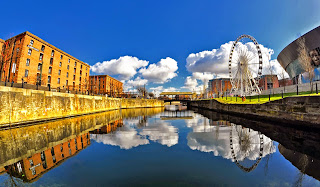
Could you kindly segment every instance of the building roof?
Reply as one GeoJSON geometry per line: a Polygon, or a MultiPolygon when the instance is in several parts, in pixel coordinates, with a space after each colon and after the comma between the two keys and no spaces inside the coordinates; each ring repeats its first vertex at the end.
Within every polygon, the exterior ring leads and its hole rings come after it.
{"type": "Polygon", "coordinates": [[[91,66],[86,63],[76,58],[60,49],[49,43],[45,41],[39,37],[27,31],[10,38],[11,39],[18,36],[23,35],[27,35],[41,42],[42,43],[43,43],[48,46],[49,46],[55,50],[56,51],[58,51],[66,56],[67,56],[72,59],[76,61],[82,62],[83,64],[88,66],[89,67],[91,66]]]}
{"type": "Polygon", "coordinates": [[[192,95],[195,93],[189,92],[164,92],[160,93],[160,95],[192,95]]]}
{"type": "Polygon", "coordinates": [[[108,75],[90,75],[89,78],[98,77],[108,77],[117,81],[121,82],[122,84],[122,82],[108,75]]]}

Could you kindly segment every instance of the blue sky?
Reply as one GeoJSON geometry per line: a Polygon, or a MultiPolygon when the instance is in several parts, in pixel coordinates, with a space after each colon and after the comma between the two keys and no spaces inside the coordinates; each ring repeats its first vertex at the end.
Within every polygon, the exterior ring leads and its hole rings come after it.
{"type": "MultiPolygon", "coordinates": [[[[51,3],[44,1],[1,1],[1,8],[2,20],[0,38],[5,39],[27,30],[81,60],[93,66],[98,62],[106,62],[95,67],[96,74],[103,73],[110,73],[117,78],[126,77],[125,83],[129,88],[138,83],[133,80],[147,80],[147,88],[157,88],[162,91],[166,88],[173,87],[185,90],[202,85],[201,76],[194,75],[186,67],[186,59],[192,53],[198,53],[207,50],[219,49],[223,44],[233,41],[241,34],[249,34],[253,36],[267,49],[272,49],[275,54],[269,53],[270,60],[274,60],[283,48],[299,36],[320,25],[320,0],[288,0],[250,1],[246,0],[240,1],[190,1],[186,0],[176,1],[155,1],[145,0],[129,1],[119,0],[117,1],[51,1],[51,3]],[[132,65],[128,61],[137,60],[136,64],[128,79],[128,75],[121,71],[132,65]],[[123,62],[122,66],[115,67],[119,60],[123,62]],[[186,79],[189,75],[190,85],[186,86],[186,79]],[[172,60],[176,61],[178,69],[175,68],[172,60]],[[158,74],[154,72],[159,70],[164,72],[158,74]],[[158,76],[162,80],[156,80],[158,76]],[[162,63],[157,63],[162,59],[162,63]],[[151,64],[155,65],[149,68],[151,64]]],[[[208,73],[214,73],[215,66],[223,65],[223,62],[208,62],[207,66],[213,66],[208,73]]]]}

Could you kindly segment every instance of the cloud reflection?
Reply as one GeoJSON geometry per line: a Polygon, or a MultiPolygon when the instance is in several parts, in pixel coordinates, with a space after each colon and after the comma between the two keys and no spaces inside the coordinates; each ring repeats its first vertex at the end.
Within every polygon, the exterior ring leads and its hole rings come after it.
{"type": "Polygon", "coordinates": [[[118,146],[122,149],[130,149],[134,147],[136,147],[140,145],[144,145],[149,144],[149,140],[148,140],[144,137],[138,134],[138,133],[135,129],[128,126],[123,126],[113,133],[107,134],[103,134],[91,135],[91,138],[96,141],[96,142],[101,143],[108,145],[118,146]]]}
{"type": "Polygon", "coordinates": [[[139,134],[146,136],[152,141],[154,141],[166,146],[170,147],[178,143],[178,130],[177,128],[172,126],[168,123],[163,121],[158,121],[151,124],[148,124],[148,126],[142,129],[141,133],[139,134]]]}
{"type": "Polygon", "coordinates": [[[206,122],[206,118],[196,114],[194,117],[193,122],[190,121],[187,125],[194,130],[188,134],[187,138],[188,142],[188,146],[193,150],[198,150],[202,152],[212,152],[216,156],[221,156],[221,157],[235,161],[234,157],[235,155],[237,161],[242,161],[245,159],[253,160],[257,160],[262,152],[262,157],[275,152],[277,150],[273,144],[272,140],[264,135],[260,135],[258,131],[253,131],[252,129],[244,128],[240,125],[224,126],[211,126],[207,120],[206,122]],[[260,151],[260,142],[263,142],[262,146],[263,150],[260,151]],[[232,149],[233,147],[234,155],[232,154],[232,149]],[[232,142],[232,146],[230,146],[230,142],[232,142]]]}

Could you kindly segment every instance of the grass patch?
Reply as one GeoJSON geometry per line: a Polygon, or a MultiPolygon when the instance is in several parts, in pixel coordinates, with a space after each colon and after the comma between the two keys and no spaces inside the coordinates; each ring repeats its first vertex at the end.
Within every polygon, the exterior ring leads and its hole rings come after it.
{"type": "MultiPolygon", "coordinates": [[[[216,100],[222,103],[229,104],[261,104],[269,102],[269,95],[261,95],[259,96],[255,95],[257,96],[249,96],[244,100],[243,101],[241,97],[226,97],[214,98],[214,100],[216,100]]],[[[285,93],[283,94],[283,98],[287,97],[300,96],[315,96],[320,94],[312,93],[309,91],[307,92],[300,92],[297,96],[295,92],[291,93],[285,93]]],[[[270,101],[278,100],[282,99],[282,94],[271,94],[270,97],[270,101]]]]}

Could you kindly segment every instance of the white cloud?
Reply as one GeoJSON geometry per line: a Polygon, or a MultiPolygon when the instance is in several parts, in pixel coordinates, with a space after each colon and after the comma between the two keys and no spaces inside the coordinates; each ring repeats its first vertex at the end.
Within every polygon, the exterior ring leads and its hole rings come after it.
{"type": "Polygon", "coordinates": [[[134,76],[137,72],[138,69],[147,66],[149,62],[144,60],[140,60],[136,57],[128,56],[124,56],[117,59],[113,59],[109,61],[103,61],[102,63],[98,62],[92,66],[91,67],[92,72],[101,74],[114,75],[119,75],[120,80],[127,80],[134,76]]]}
{"type": "Polygon", "coordinates": [[[143,77],[151,82],[163,84],[163,83],[167,82],[173,78],[177,76],[176,70],[177,71],[178,70],[177,61],[169,57],[162,59],[156,64],[151,64],[147,67],[149,68],[143,68],[138,71],[140,72],[143,77]]]}
{"type": "Polygon", "coordinates": [[[289,78],[289,75],[288,74],[284,69],[279,63],[276,59],[274,60],[269,61],[269,63],[264,63],[263,66],[262,74],[267,75],[265,74],[270,74],[277,75],[279,80],[285,78],[289,78]]]}
{"type": "MultiPolygon", "coordinates": [[[[221,45],[219,49],[214,49],[210,51],[204,51],[197,53],[193,53],[188,56],[186,60],[187,62],[186,66],[187,70],[193,73],[198,73],[196,72],[204,73],[206,72],[215,74],[219,77],[223,77],[227,78],[229,77],[228,64],[230,52],[233,42],[231,41],[222,45],[221,45]]],[[[282,68],[279,63],[275,60],[271,60],[271,56],[274,52],[273,49],[267,48],[260,44],[260,48],[262,53],[263,63],[263,74],[271,74],[267,72],[270,72],[268,67],[270,62],[272,66],[274,73],[272,74],[280,73],[282,68]]],[[[246,51],[251,54],[256,53],[256,49],[254,44],[251,41],[245,44],[239,43],[239,48],[246,51]]],[[[232,54],[236,57],[238,53],[236,51],[232,54]]],[[[255,60],[259,61],[257,55],[255,60]]],[[[199,75],[193,75],[195,78],[199,75]]],[[[196,78],[199,79],[201,78],[196,78]]]]}
{"type": "Polygon", "coordinates": [[[138,86],[142,86],[146,84],[147,84],[148,80],[144,79],[141,79],[141,77],[138,77],[134,80],[129,80],[126,82],[124,83],[127,84],[129,86],[134,86],[134,87],[138,86]]]}
{"type": "Polygon", "coordinates": [[[197,80],[194,78],[190,76],[188,76],[185,81],[184,86],[181,88],[185,88],[191,91],[193,91],[196,87],[198,84],[197,80]]]}

